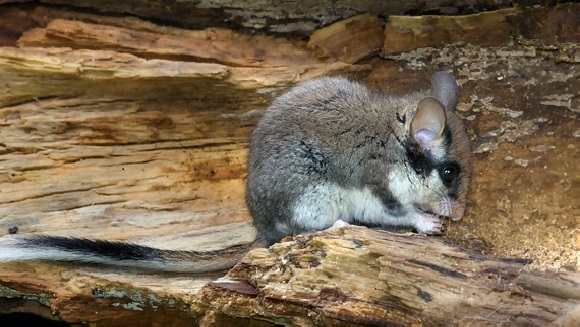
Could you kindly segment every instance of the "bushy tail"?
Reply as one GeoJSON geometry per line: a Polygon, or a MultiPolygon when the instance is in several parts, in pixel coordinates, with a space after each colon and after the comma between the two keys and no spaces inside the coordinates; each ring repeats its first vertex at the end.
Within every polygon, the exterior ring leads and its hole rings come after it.
{"type": "Polygon", "coordinates": [[[30,260],[61,261],[96,264],[126,268],[135,268],[153,271],[159,271],[185,273],[201,273],[221,270],[233,267],[250,249],[262,246],[260,242],[256,241],[215,251],[194,251],[166,250],[125,242],[37,235],[33,236],[23,236],[11,235],[0,238],[0,262],[8,262],[30,260]]]}

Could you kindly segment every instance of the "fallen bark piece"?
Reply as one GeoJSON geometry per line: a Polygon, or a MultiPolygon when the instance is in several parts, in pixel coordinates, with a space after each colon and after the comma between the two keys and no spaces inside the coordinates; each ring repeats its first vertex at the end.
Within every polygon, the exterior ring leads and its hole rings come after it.
{"type": "Polygon", "coordinates": [[[509,8],[490,12],[461,16],[390,16],[389,21],[385,27],[385,36],[383,52],[385,54],[411,50],[426,47],[438,47],[453,43],[461,42],[489,46],[498,46],[512,39],[512,29],[506,18],[515,14],[517,10],[509,8]]]}
{"type": "Polygon", "coordinates": [[[521,260],[504,260],[486,257],[446,243],[437,237],[379,232],[360,227],[349,227],[338,230],[300,236],[292,240],[273,245],[270,249],[254,250],[228,273],[229,282],[254,286],[255,292],[248,292],[246,287],[239,287],[245,292],[237,291],[233,285],[224,286],[225,281],[213,283],[203,289],[204,297],[211,297],[213,302],[204,301],[210,312],[239,317],[253,316],[278,323],[325,324],[339,321],[360,324],[432,324],[436,325],[505,324],[543,325],[557,322],[575,324],[580,322],[578,312],[580,305],[580,273],[567,271],[556,272],[527,271],[521,260]],[[237,293],[240,302],[224,302],[216,295],[224,291],[237,293]]]}

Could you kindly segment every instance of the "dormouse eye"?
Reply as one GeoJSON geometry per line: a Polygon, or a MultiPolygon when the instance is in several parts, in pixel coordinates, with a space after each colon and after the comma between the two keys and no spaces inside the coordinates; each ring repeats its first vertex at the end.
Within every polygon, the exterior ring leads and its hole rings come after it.
{"type": "Polygon", "coordinates": [[[459,170],[456,166],[452,165],[447,165],[449,166],[445,166],[440,169],[440,174],[442,179],[446,185],[449,185],[453,183],[457,177],[459,172],[459,170]]]}

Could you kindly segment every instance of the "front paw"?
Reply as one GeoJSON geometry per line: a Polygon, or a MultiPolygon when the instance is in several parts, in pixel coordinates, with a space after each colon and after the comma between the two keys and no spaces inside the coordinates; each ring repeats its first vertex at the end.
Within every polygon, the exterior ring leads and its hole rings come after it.
{"type": "Polygon", "coordinates": [[[418,232],[430,235],[437,234],[441,234],[444,228],[443,220],[437,216],[425,213],[418,213],[416,217],[415,223],[414,225],[418,232]]]}
{"type": "Polygon", "coordinates": [[[331,230],[336,229],[347,226],[350,226],[350,224],[339,219],[330,227],[326,230],[331,230]]]}

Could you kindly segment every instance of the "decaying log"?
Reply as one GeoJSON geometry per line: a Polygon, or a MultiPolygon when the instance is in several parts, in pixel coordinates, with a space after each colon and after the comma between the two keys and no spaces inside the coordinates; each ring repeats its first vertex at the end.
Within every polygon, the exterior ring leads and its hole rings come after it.
{"type": "Polygon", "coordinates": [[[10,295],[23,300],[3,304],[3,311],[23,310],[26,304],[37,313],[44,303],[68,322],[93,321],[106,325],[146,324],[144,319],[152,319],[156,322],[171,324],[198,322],[204,325],[240,324],[246,321],[266,321],[279,324],[310,325],[345,323],[360,325],[483,325],[511,324],[526,325],[557,325],[572,326],[580,321],[580,276],[575,272],[556,273],[525,270],[526,259],[494,259],[448,244],[437,237],[381,232],[359,227],[349,227],[343,229],[300,236],[275,245],[268,249],[255,249],[223,278],[204,285],[217,276],[198,277],[146,274],[116,270],[104,271],[94,267],[72,267],[66,264],[23,263],[12,267],[0,267],[3,296],[10,295]],[[27,273],[15,276],[13,270],[27,273]]]}
{"type": "MultiPolygon", "coordinates": [[[[242,35],[229,30],[215,29],[194,32],[119,19],[115,23],[98,25],[59,19],[20,38],[20,48],[0,47],[0,152],[2,162],[0,172],[0,229],[20,232],[124,240],[170,249],[214,249],[250,241],[255,237],[244,202],[244,183],[247,140],[261,109],[276,95],[295,83],[315,76],[331,74],[363,75],[369,72],[369,65],[354,65],[329,58],[321,60],[312,52],[279,38],[242,35]],[[142,47],[145,38],[152,42],[151,46],[142,47]]],[[[202,286],[222,275],[179,277],[151,275],[139,276],[138,272],[60,265],[22,263],[2,265],[1,312],[32,312],[53,318],[52,311],[66,322],[96,321],[108,325],[130,321],[134,325],[168,321],[182,325],[199,317],[188,313],[187,308],[202,286]]]]}
{"type": "Polygon", "coordinates": [[[262,36],[251,36],[224,29],[210,29],[198,31],[191,31],[166,28],[155,31],[137,31],[133,29],[57,19],[48,24],[46,28],[32,30],[26,33],[19,39],[18,44],[24,47],[53,46],[86,49],[111,50],[133,54],[137,56],[151,59],[155,58],[178,61],[210,62],[233,66],[256,67],[286,67],[299,63],[306,66],[319,63],[311,52],[296,46],[285,39],[262,36]]]}
{"type": "Polygon", "coordinates": [[[300,236],[292,240],[273,245],[270,249],[254,250],[228,273],[228,278],[211,283],[202,290],[201,304],[214,313],[237,317],[249,317],[299,325],[325,324],[330,325],[339,321],[368,325],[409,325],[414,324],[437,325],[481,325],[516,324],[527,325],[566,324],[572,325],[580,320],[580,275],[574,272],[557,274],[548,272],[526,271],[524,267],[525,260],[511,259],[494,259],[448,244],[437,238],[417,235],[380,232],[360,227],[350,227],[339,230],[300,236]],[[219,297],[225,290],[236,295],[219,297]]]}

